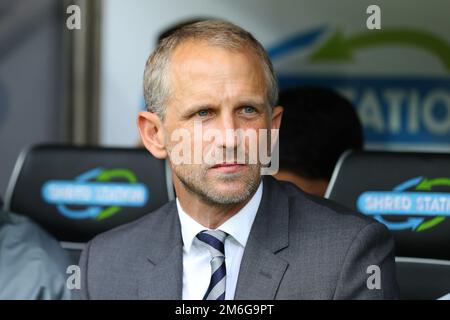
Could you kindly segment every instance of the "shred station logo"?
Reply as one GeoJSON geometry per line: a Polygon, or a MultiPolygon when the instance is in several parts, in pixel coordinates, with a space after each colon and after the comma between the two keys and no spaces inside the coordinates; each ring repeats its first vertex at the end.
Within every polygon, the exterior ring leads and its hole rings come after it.
{"type": "Polygon", "coordinates": [[[138,182],[136,176],[131,170],[118,168],[114,169],[106,170],[102,168],[96,168],[83,173],[72,180],[51,180],[46,182],[43,186],[41,190],[42,197],[47,203],[55,205],[58,211],[64,216],[71,219],[89,219],[102,220],[116,214],[124,207],[142,207],[148,202],[148,188],[143,184],[138,182]]]}
{"type": "Polygon", "coordinates": [[[385,224],[390,230],[412,230],[418,232],[433,228],[450,216],[450,178],[444,177],[429,179],[425,177],[419,176],[406,181],[393,188],[393,191],[368,191],[360,195],[357,201],[357,210],[365,214],[370,215],[380,222],[385,224]],[[400,220],[392,221],[392,219],[388,219],[384,216],[407,218],[400,220]]]}

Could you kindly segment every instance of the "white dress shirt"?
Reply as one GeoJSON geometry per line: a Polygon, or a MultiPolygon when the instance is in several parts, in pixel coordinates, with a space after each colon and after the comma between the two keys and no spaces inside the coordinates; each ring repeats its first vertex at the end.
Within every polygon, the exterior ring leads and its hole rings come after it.
{"type": "MultiPolygon", "coordinates": [[[[211,257],[207,247],[195,236],[200,232],[208,229],[200,224],[187,214],[181,206],[178,197],[176,201],[178,213],[181,225],[181,229],[183,241],[183,281],[182,298],[185,300],[201,300],[206,292],[210,282],[211,274],[211,257]]],[[[225,241],[226,290],[225,291],[225,300],[232,300],[234,298],[241,261],[248,237],[262,197],[263,183],[261,182],[256,192],[247,204],[238,212],[222,224],[217,229],[225,232],[229,235],[225,241]]]]}

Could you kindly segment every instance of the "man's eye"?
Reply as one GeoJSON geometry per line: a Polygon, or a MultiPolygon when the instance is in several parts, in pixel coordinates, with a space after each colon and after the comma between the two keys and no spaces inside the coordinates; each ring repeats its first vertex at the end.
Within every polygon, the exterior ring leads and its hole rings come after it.
{"type": "Polygon", "coordinates": [[[256,111],[254,107],[250,106],[245,106],[243,109],[243,113],[250,114],[250,113],[254,113],[256,111]]]}
{"type": "Polygon", "coordinates": [[[197,115],[200,117],[205,117],[209,115],[209,111],[207,110],[201,110],[197,112],[197,115]]]}

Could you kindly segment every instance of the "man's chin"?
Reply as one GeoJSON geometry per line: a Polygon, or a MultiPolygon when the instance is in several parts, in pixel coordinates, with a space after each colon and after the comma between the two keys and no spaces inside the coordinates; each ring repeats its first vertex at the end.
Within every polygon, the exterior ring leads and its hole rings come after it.
{"type": "Polygon", "coordinates": [[[206,199],[208,202],[213,203],[217,205],[233,205],[237,204],[242,203],[248,200],[248,191],[246,190],[242,190],[242,192],[236,192],[236,190],[230,191],[228,190],[226,191],[214,189],[215,190],[210,190],[207,194],[206,199]]]}
{"type": "Polygon", "coordinates": [[[217,203],[218,202],[225,204],[236,204],[247,200],[253,190],[249,190],[250,186],[242,178],[237,180],[229,179],[224,180],[220,179],[215,179],[208,182],[209,190],[205,190],[208,195],[212,198],[215,198],[217,203]],[[221,202],[216,200],[221,199],[221,202]]]}
{"type": "Polygon", "coordinates": [[[206,201],[216,204],[220,204],[224,205],[241,203],[245,201],[250,197],[257,187],[259,180],[257,176],[260,173],[254,171],[259,169],[252,166],[244,166],[244,168],[237,170],[216,170],[212,168],[208,169],[202,179],[198,179],[199,174],[193,174],[193,169],[186,175],[176,175],[185,188],[198,195],[206,201]]]}

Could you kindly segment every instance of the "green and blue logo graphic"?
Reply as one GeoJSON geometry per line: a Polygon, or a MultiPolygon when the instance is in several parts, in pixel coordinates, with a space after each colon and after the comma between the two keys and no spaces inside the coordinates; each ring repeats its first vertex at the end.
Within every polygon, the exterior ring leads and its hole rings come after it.
{"type": "Polygon", "coordinates": [[[60,213],[64,216],[71,219],[88,219],[103,220],[116,214],[124,207],[142,207],[148,202],[149,192],[147,186],[138,182],[136,176],[131,170],[118,168],[108,170],[101,168],[95,168],[77,176],[73,181],[61,180],[51,180],[46,182],[41,189],[42,196],[47,203],[54,204],[60,213]],[[68,206],[83,206],[83,209],[77,209],[71,208],[68,206]],[[117,182],[116,179],[125,180],[125,182],[117,182]]]}
{"type": "Polygon", "coordinates": [[[435,227],[450,216],[450,193],[440,192],[431,192],[436,187],[443,188],[450,187],[450,178],[442,177],[430,179],[420,176],[408,180],[398,185],[391,191],[368,191],[360,195],[357,201],[357,210],[365,214],[372,216],[380,222],[385,224],[391,230],[411,230],[419,232],[435,227]],[[408,217],[403,221],[389,221],[382,215],[408,217]]]}

